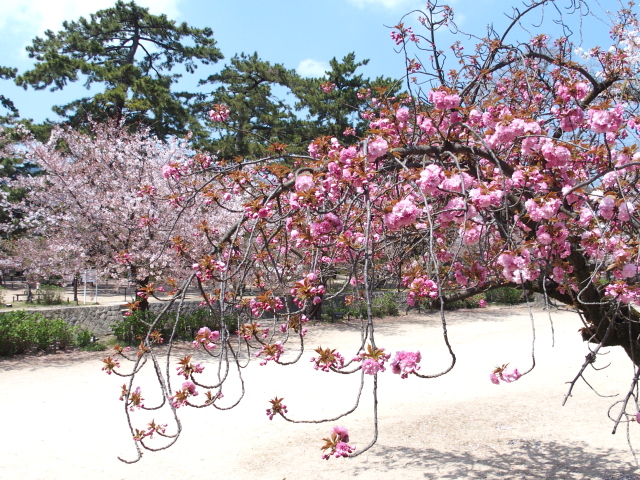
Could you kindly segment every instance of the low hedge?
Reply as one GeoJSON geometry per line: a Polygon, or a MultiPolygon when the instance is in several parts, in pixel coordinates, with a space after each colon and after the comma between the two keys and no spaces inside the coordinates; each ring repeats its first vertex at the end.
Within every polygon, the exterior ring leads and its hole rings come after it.
{"type": "Polygon", "coordinates": [[[63,319],[48,319],[41,314],[19,310],[0,314],[0,356],[7,356],[28,353],[35,350],[44,351],[51,349],[66,349],[71,346],[88,347],[93,337],[93,332],[83,328],[69,326],[63,319]]]}

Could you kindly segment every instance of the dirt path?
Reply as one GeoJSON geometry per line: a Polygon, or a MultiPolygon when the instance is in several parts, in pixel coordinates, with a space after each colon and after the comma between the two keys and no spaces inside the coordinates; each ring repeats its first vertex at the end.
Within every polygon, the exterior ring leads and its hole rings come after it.
{"type": "MultiPolygon", "coordinates": [[[[61,354],[35,358],[0,360],[0,406],[2,413],[0,444],[0,479],[131,479],[135,478],[178,479],[375,479],[608,479],[625,480],[636,478],[632,455],[628,450],[624,428],[613,436],[606,410],[615,399],[599,397],[581,383],[565,407],[561,406],[567,382],[574,376],[588,351],[576,332],[580,325],[575,313],[555,312],[556,347],[552,348],[549,321],[546,312],[535,311],[537,368],[514,384],[496,386],[489,382],[488,375],[495,364],[510,362],[524,371],[530,364],[531,327],[526,308],[491,308],[483,310],[461,311],[449,314],[449,333],[458,361],[452,373],[434,380],[401,379],[388,371],[380,375],[380,435],[376,446],[358,458],[321,460],[319,448],[332,425],[346,425],[357,448],[366,445],[372,438],[370,380],[366,383],[362,403],[354,415],[326,425],[291,425],[277,418],[270,422],[264,413],[272,396],[283,396],[293,418],[310,419],[334,415],[354,405],[359,378],[314,371],[308,359],[316,345],[336,347],[350,356],[359,336],[356,324],[321,325],[310,329],[308,346],[300,363],[292,367],[260,366],[254,360],[244,373],[247,395],[236,409],[226,412],[193,409],[182,411],[183,433],[177,444],[167,451],[146,454],[137,465],[125,465],[117,460],[118,454],[131,459],[135,454],[118,397],[122,380],[100,372],[102,353],[61,354]]],[[[420,317],[399,317],[378,322],[378,343],[392,353],[397,349],[420,349],[423,355],[422,373],[435,373],[449,364],[437,314],[420,317]]],[[[620,349],[613,349],[596,364],[612,363],[605,371],[586,373],[590,383],[603,395],[623,393],[631,381],[632,367],[620,349]]],[[[149,405],[155,394],[147,380],[140,380],[149,405]]],[[[640,447],[640,425],[630,424],[632,440],[640,447]]],[[[230,385],[224,398],[231,402],[235,393],[230,385]]],[[[147,417],[137,413],[141,426],[147,417]]]]}

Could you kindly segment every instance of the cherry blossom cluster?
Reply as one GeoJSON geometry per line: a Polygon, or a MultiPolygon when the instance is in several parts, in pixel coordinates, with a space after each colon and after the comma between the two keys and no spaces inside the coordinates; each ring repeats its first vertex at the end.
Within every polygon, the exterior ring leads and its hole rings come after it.
{"type": "Polygon", "coordinates": [[[407,303],[411,306],[415,306],[418,301],[422,299],[433,299],[438,298],[439,292],[437,283],[432,280],[425,275],[414,277],[408,275],[403,278],[404,285],[409,288],[407,299],[407,303]]]}
{"type": "Polygon", "coordinates": [[[195,373],[201,373],[204,371],[204,367],[198,363],[194,364],[191,362],[192,356],[186,356],[178,362],[180,366],[176,368],[178,375],[183,376],[187,380],[195,373]]]}
{"type": "Polygon", "coordinates": [[[250,300],[250,307],[251,311],[254,316],[259,317],[265,312],[272,312],[282,310],[284,307],[284,305],[281,298],[277,297],[265,297],[261,298],[254,298],[250,300]]]}
{"type": "Polygon", "coordinates": [[[128,409],[132,412],[137,409],[144,409],[144,398],[142,397],[141,388],[137,386],[134,391],[129,391],[125,385],[123,384],[120,399],[120,401],[125,401],[128,409]]]}
{"type": "Polygon", "coordinates": [[[287,406],[281,402],[285,399],[276,397],[270,401],[272,407],[268,409],[267,408],[266,413],[271,421],[275,415],[282,415],[283,413],[287,413],[287,406]]]}
{"type": "Polygon", "coordinates": [[[196,385],[191,381],[187,381],[183,382],[181,390],[176,391],[174,395],[169,398],[173,407],[177,409],[188,404],[189,398],[196,396],[200,393],[196,389],[196,385]]]}
{"type": "Polygon", "coordinates": [[[310,360],[314,365],[314,370],[320,370],[324,372],[328,372],[332,370],[341,370],[344,366],[345,359],[337,350],[328,348],[323,349],[319,347],[314,351],[319,355],[316,357],[311,357],[310,360]]]}
{"type": "Polygon", "coordinates": [[[148,425],[146,429],[142,430],[136,429],[136,432],[133,438],[136,441],[141,441],[145,438],[149,438],[152,439],[154,434],[157,433],[162,436],[165,434],[166,430],[167,424],[156,424],[153,419],[148,425]]]}
{"type": "Polygon", "coordinates": [[[348,430],[342,426],[336,426],[331,429],[330,438],[324,438],[325,445],[320,448],[328,453],[322,455],[322,459],[328,460],[332,455],[336,458],[347,457],[355,451],[355,447],[348,444],[350,439],[349,438],[348,430]]]}
{"type": "Polygon", "coordinates": [[[391,371],[395,374],[401,375],[401,378],[406,379],[409,374],[416,373],[420,368],[419,362],[421,361],[421,355],[419,351],[414,352],[406,351],[398,351],[390,363],[391,371]]]}
{"type": "Polygon", "coordinates": [[[637,286],[631,286],[622,281],[615,281],[605,287],[605,295],[618,300],[625,304],[636,303],[640,302],[640,288],[637,286]]]}
{"type": "Polygon", "coordinates": [[[390,33],[390,36],[396,45],[400,45],[407,40],[415,43],[419,43],[420,39],[417,35],[413,32],[412,27],[404,27],[404,24],[401,23],[394,28],[390,33]]]}
{"type": "Polygon", "coordinates": [[[101,361],[105,364],[101,370],[110,375],[113,373],[115,369],[120,367],[120,364],[117,358],[113,358],[109,356],[101,361]]]}
{"type": "Polygon", "coordinates": [[[362,362],[361,365],[362,371],[366,374],[371,375],[375,375],[380,371],[384,372],[386,370],[385,363],[390,359],[390,354],[384,353],[385,349],[383,348],[375,348],[369,344],[366,351],[360,353],[352,359],[355,362],[362,362]]]}
{"type": "Polygon", "coordinates": [[[291,295],[294,297],[294,301],[298,306],[302,308],[307,300],[311,300],[314,305],[321,303],[322,296],[326,293],[325,286],[317,283],[318,276],[313,272],[306,275],[304,279],[294,284],[290,291],[291,295]]]}
{"type": "Polygon", "coordinates": [[[329,93],[336,88],[336,85],[333,83],[329,81],[328,81],[321,84],[321,88],[324,93],[329,93]]]}
{"type": "Polygon", "coordinates": [[[206,350],[212,350],[217,347],[214,342],[218,342],[220,338],[220,332],[211,330],[207,327],[203,327],[198,330],[195,340],[193,342],[193,346],[197,349],[202,344],[206,350]]]}
{"type": "Polygon", "coordinates": [[[298,315],[290,315],[288,323],[281,324],[280,329],[281,333],[286,333],[292,330],[296,333],[299,333],[303,337],[305,336],[308,330],[307,328],[303,328],[303,325],[309,322],[309,318],[304,314],[300,314],[298,315]]]}
{"type": "Polygon", "coordinates": [[[281,356],[284,352],[283,343],[282,341],[278,341],[272,344],[263,344],[261,350],[254,355],[257,357],[264,356],[260,363],[261,367],[265,365],[270,361],[278,362],[281,356]]]}
{"type": "Polygon", "coordinates": [[[214,122],[225,122],[228,118],[230,114],[229,108],[225,105],[218,104],[214,104],[213,109],[209,111],[209,118],[214,122]]]}
{"type": "Polygon", "coordinates": [[[510,383],[515,381],[519,379],[522,375],[517,368],[512,367],[508,367],[508,363],[500,367],[496,367],[490,375],[491,382],[497,385],[501,382],[510,383]]]}

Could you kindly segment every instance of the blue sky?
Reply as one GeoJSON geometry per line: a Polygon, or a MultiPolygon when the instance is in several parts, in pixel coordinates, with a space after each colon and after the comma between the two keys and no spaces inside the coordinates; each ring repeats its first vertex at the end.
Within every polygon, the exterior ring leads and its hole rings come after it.
{"type": "MultiPolygon", "coordinates": [[[[165,13],[169,18],[198,27],[211,27],[225,59],[216,66],[200,67],[189,84],[214,72],[236,53],[257,51],[261,58],[297,70],[304,75],[319,76],[332,57],[341,58],[352,50],[359,59],[370,58],[370,63],[362,72],[371,78],[381,75],[398,77],[403,74],[403,58],[394,52],[394,44],[389,37],[389,26],[396,25],[404,13],[425,4],[414,0],[323,0],[319,1],[293,0],[138,0],[138,4],[150,8],[151,13],[165,13]]],[[[116,0],[2,0],[0,11],[0,30],[4,45],[0,52],[0,65],[16,67],[21,71],[29,69],[32,64],[24,49],[36,35],[42,35],[45,29],[59,30],[64,20],[73,20],[114,4],[116,0]]],[[[24,91],[4,80],[0,85],[0,92],[13,99],[23,116],[40,121],[48,117],[56,119],[50,109],[53,104],[62,104],[88,94],[80,84],[52,94],[47,91],[24,91]]],[[[523,3],[510,0],[456,0],[449,2],[456,12],[456,21],[461,29],[483,35],[486,24],[493,23],[498,27],[507,23],[503,13],[523,3]]],[[[617,0],[589,0],[593,13],[606,21],[605,9],[616,10],[617,0]]],[[[605,37],[592,35],[595,31],[606,33],[607,29],[600,21],[589,19],[595,27],[585,28],[592,36],[585,41],[603,44],[605,37]]],[[[451,42],[445,39],[444,46],[451,42]]]]}

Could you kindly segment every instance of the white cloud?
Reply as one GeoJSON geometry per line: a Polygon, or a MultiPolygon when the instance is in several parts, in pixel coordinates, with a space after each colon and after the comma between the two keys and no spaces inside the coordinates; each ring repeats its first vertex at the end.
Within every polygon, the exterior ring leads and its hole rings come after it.
{"type": "MultiPolygon", "coordinates": [[[[353,4],[360,8],[364,8],[370,6],[382,6],[389,9],[397,9],[402,8],[406,9],[413,6],[414,8],[416,5],[416,0],[348,0],[353,4]]],[[[425,2],[420,2],[419,6],[424,6],[423,3],[425,2]]]]}
{"type": "Polygon", "coordinates": [[[319,61],[311,59],[306,59],[301,61],[296,69],[297,73],[303,77],[320,77],[324,76],[326,71],[330,69],[330,65],[326,62],[319,61]]]}
{"type": "MultiPolygon", "coordinates": [[[[87,17],[99,10],[112,7],[116,0],[11,0],[4,3],[0,9],[0,29],[8,29],[22,33],[41,36],[47,28],[56,31],[60,29],[64,20],[76,20],[81,16],[87,17]]],[[[177,4],[182,0],[136,0],[138,5],[149,8],[151,13],[156,14],[164,13],[171,19],[175,19],[179,14],[177,4]]]]}

